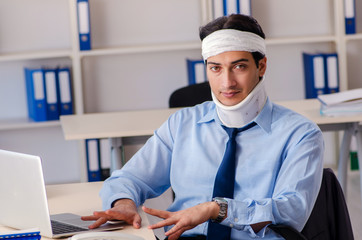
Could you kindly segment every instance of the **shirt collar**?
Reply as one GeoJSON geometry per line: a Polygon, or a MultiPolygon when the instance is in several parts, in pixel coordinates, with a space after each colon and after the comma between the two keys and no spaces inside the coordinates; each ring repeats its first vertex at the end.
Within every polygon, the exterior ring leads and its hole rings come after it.
{"type": "MultiPolygon", "coordinates": [[[[271,132],[272,114],[273,105],[271,101],[270,101],[268,97],[267,100],[262,110],[261,111],[253,121],[255,121],[257,125],[261,127],[266,133],[270,133],[271,132]]],[[[212,103],[210,108],[208,112],[203,117],[202,116],[198,122],[199,123],[204,123],[214,121],[221,124],[221,122],[218,117],[217,114],[216,107],[214,103],[212,103]]]]}
{"type": "Polygon", "coordinates": [[[208,110],[205,116],[204,114],[203,118],[202,116],[198,122],[199,123],[204,123],[213,121],[217,121],[218,119],[216,111],[216,106],[215,104],[210,102],[210,106],[211,104],[209,111],[208,110]]]}
{"type": "Polygon", "coordinates": [[[267,133],[270,133],[271,131],[272,117],[272,113],[273,105],[271,101],[270,101],[268,97],[267,100],[263,108],[254,121],[267,133]]]}

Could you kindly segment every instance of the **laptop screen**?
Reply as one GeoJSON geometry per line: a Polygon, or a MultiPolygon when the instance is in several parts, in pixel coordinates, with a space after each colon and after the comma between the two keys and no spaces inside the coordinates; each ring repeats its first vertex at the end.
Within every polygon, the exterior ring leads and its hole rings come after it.
{"type": "Polygon", "coordinates": [[[18,229],[37,228],[40,230],[42,235],[50,236],[52,235],[45,187],[40,157],[19,153],[2,150],[0,150],[0,189],[1,195],[0,214],[0,224],[18,229]]]}

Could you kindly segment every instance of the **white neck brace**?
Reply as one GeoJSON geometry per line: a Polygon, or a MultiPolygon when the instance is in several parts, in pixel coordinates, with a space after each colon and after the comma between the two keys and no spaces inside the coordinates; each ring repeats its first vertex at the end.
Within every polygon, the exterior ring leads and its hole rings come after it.
{"type": "Polygon", "coordinates": [[[226,106],[221,103],[212,93],[213,100],[216,105],[217,113],[220,120],[226,127],[234,128],[238,128],[242,127],[253,120],[260,112],[266,103],[267,97],[266,91],[264,85],[264,77],[255,87],[244,100],[237,104],[232,106],[226,106]]]}

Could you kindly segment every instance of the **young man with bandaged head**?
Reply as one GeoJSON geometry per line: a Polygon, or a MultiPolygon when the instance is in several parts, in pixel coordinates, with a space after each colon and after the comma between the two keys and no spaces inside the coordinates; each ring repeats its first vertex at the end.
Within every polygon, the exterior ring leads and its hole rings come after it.
{"type": "Polygon", "coordinates": [[[200,28],[200,37],[202,41],[202,54],[205,62],[208,79],[211,87],[213,100],[191,107],[179,110],[169,118],[123,168],[114,172],[110,178],[106,180],[100,194],[102,198],[104,210],[82,219],[98,221],[91,228],[97,227],[108,220],[115,219],[124,220],[136,228],[140,227],[141,219],[136,209],[147,199],[157,197],[171,186],[175,194],[175,199],[167,211],[143,207],[144,212],[164,219],[149,227],[153,229],[165,227],[167,239],[252,239],[260,237],[266,239],[284,239],[266,226],[270,224],[285,224],[301,231],[311,212],[319,190],[322,177],[324,143],[321,131],[315,124],[298,114],[271,102],[265,88],[265,81],[273,81],[264,77],[267,66],[265,39],[263,31],[254,18],[236,14],[219,18],[200,28]]]}

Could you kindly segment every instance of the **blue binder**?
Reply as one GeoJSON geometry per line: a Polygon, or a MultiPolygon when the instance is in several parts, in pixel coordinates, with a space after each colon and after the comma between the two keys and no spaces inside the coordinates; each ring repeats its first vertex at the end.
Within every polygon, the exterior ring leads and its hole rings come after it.
{"type": "Polygon", "coordinates": [[[78,27],[79,37],[79,44],[80,50],[90,50],[91,48],[90,19],[89,4],[88,0],[77,0],[78,27]]]}
{"type": "Polygon", "coordinates": [[[356,18],[355,20],[356,13],[355,4],[355,0],[344,0],[345,19],[345,28],[346,34],[355,34],[356,32],[356,18]]]}
{"type": "MultiPolygon", "coordinates": [[[[227,16],[229,12],[233,12],[233,6],[234,7],[237,5],[232,6],[234,5],[228,4],[228,1],[227,0],[223,0],[223,15],[226,16],[227,16]]],[[[236,12],[236,8],[235,10],[234,12],[236,12]]]]}
{"type": "Polygon", "coordinates": [[[306,98],[316,98],[318,95],[327,93],[327,85],[325,75],[324,58],[323,54],[319,53],[315,54],[303,53],[304,72],[305,82],[305,88],[306,98]]]}
{"type": "Polygon", "coordinates": [[[100,149],[99,140],[97,139],[86,139],[86,157],[87,161],[88,177],[88,181],[90,182],[97,181],[101,181],[102,179],[100,164],[100,149]]]}
{"type": "Polygon", "coordinates": [[[43,69],[43,74],[46,92],[46,104],[47,120],[59,120],[59,109],[58,102],[57,83],[56,70],[54,69],[43,69]]]}
{"type": "Polygon", "coordinates": [[[187,59],[187,65],[188,77],[189,85],[190,85],[207,81],[205,65],[203,60],[195,60],[187,59]]]}
{"type": "MultiPolygon", "coordinates": [[[[229,14],[235,13],[247,15],[251,16],[251,0],[214,0],[214,4],[214,8],[219,8],[222,6],[222,12],[224,16],[231,15],[229,14]],[[215,2],[216,1],[222,1],[222,5],[221,5],[215,2]]],[[[214,13],[219,12],[221,11],[219,10],[214,9],[214,13]]],[[[217,17],[219,17],[214,14],[215,18],[217,17]]]]}
{"type": "Polygon", "coordinates": [[[338,61],[338,57],[337,53],[325,53],[323,54],[324,58],[325,74],[327,88],[326,93],[334,93],[339,92],[339,72],[338,61]]]}
{"type": "Polygon", "coordinates": [[[70,70],[69,68],[58,68],[57,71],[57,90],[58,94],[59,112],[60,115],[66,115],[73,114],[73,105],[72,88],[70,70]]]}
{"type": "Polygon", "coordinates": [[[102,180],[106,180],[110,175],[111,163],[111,146],[110,139],[99,139],[100,149],[100,160],[101,176],[102,180]]]}
{"type": "Polygon", "coordinates": [[[246,15],[250,16],[252,15],[251,10],[252,10],[251,5],[251,0],[236,0],[237,2],[237,13],[246,15]]]}
{"type": "Polygon", "coordinates": [[[35,121],[47,121],[46,104],[46,98],[44,82],[43,73],[42,69],[29,69],[25,68],[25,74],[26,88],[27,96],[28,114],[29,118],[35,121]]]}

